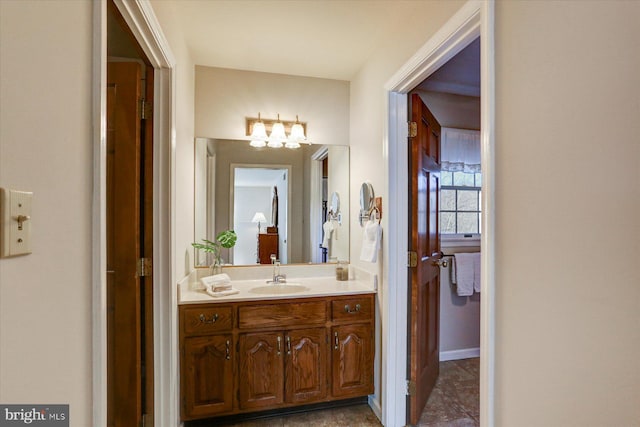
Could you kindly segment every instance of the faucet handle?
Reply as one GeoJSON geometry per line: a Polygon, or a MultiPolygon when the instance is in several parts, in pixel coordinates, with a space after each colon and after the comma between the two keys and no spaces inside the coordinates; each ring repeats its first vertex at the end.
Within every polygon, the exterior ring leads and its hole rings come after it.
{"type": "Polygon", "coordinates": [[[271,254],[270,257],[271,263],[273,264],[275,263],[277,259],[276,260],[276,256],[275,254],[271,254]]]}

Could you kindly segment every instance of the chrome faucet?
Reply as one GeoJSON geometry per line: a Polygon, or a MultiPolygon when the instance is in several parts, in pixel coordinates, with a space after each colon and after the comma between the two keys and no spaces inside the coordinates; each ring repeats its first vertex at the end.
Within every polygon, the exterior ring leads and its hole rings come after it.
{"type": "Polygon", "coordinates": [[[286,283],[286,275],[281,275],[279,271],[280,267],[280,261],[277,259],[275,254],[272,254],[270,257],[273,267],[274,267],[273,272],[273,277],[271,281],[267,281],[267,283],[275,284],[279,284],[286,283]]]}

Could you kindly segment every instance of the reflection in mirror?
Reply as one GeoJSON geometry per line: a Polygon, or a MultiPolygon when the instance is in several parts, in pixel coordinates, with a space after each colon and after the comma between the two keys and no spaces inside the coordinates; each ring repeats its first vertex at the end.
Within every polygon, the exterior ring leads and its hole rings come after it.
{"type": "MultiPolygon", "coordinates": [[[[275,253],[282,263],[318,263],[349,259],[349,147],[334,145],[303,145],[298,149],[253,148],[245,141],[195,138],[195,219],[194,242],[204,238],[209,239],[221,230],[234,229],[239,236],[235,247],[222,254],[225,263],[236,265],[254,265],[260,263],[270,263],[270,255],[275,253]],[[342,221],[332,220],[329,213],[333,200],[327,196],[335,194],[342,221]],[[264,214],[265,222],[251,222],[258,212],[264,214]]],[[[209,266],[206,253],[195,252],[195,266],[209,266]]]]}
{"type": "Polygon", "coordinates": [[[360,191],[360,214],[359,218],[360,224],[362,227],[364,223],[368,218],[373,205],[375,196],[372,184],[366,182],[362,184],[360,191]]]}

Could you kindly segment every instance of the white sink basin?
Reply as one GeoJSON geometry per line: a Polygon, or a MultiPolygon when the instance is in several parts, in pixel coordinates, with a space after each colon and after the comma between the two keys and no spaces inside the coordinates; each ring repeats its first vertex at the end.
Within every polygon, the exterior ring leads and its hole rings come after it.
{"type": "Polygon", "coordinates": [[[249,290],[250,293],[271,295],[278,294],[284,294],[297,293],[309,290],[309,288],[300,284],[294,283],[285,283],[283,284],[271,284],[254,287],[249,290]]]}

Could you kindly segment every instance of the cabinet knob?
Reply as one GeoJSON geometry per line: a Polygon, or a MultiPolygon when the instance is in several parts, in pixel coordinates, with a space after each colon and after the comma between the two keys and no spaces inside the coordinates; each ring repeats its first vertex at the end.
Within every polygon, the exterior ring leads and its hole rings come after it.
{"type": "Polygon", "coordinates": [[[361,306],[360,304],[356,304],[354,309],[352,310],[350,305],[348,304],[346,305],[345,305],[344,309],[346,313],[351,313],[349,314],[357,313],[361,310],[361,306]]]}

